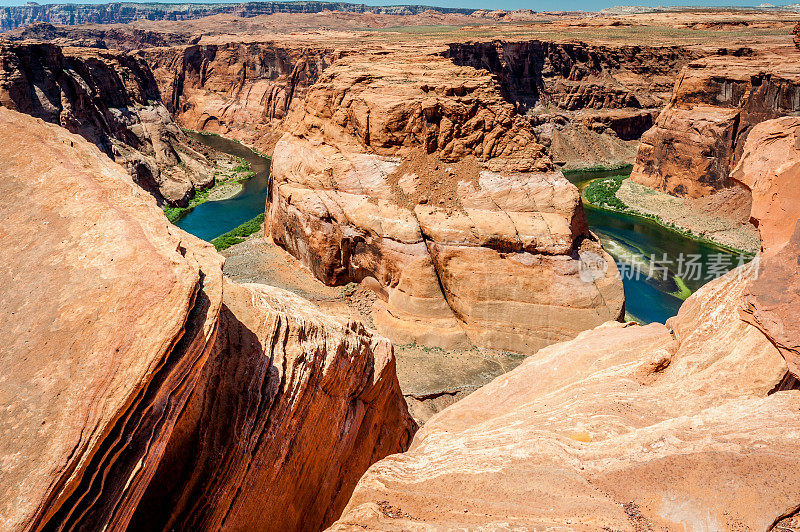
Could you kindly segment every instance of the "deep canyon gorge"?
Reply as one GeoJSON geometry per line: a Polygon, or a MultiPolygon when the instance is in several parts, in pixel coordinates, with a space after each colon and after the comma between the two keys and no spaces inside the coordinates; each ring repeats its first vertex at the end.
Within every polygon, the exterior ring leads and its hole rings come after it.
{"type": "Polygon", "coordinates": [[[545,13],[299,2],[205,5],[24,6],[0,9],[0,248],[2,335],[0,390],[0,529],[24,530],[800,530],[800,334],[797,329],[800,148],[800,13],[769,8],[545,13]],[[652,271],[660,240],[684,240],[668,249],[720,255],[729,263],[712,278],[692,281],[676,268],[659,283],[625,279],[630,254],[652,271]],[[647,246],[634,237],[658,230],[647,246]],[[613,187],[596,202],[597,186],[613,187]]]}

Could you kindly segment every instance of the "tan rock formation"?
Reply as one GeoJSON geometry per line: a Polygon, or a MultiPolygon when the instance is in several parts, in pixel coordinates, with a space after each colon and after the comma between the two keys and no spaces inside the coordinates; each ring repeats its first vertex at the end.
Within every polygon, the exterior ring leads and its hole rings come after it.
{"type": "Polygon", "coordinates": [[[228,527],[267,530],[280,523],[291,528],[323,526],[336,518],[360,474],[375,460],[406,447],[414,428],[397,383],[391,345],[354,322],[345,323],[329,318],[298,297],[269,287],[241,286],[222,279],[222,259],[210,245],[172,226],[149,195],[143,192],[119,166],[78,135],[23,114],[0,107],[0,188],[4,198],[0,211],[7,225],[0,235],[4,283],[0,293],[4,345],[0,352],[5,375],[0,380],[0,493],[0,526],[3,530],[84,529],[124,530],[131,526],[167,526],[171,529],[218,530],[224,517],[228,527]]]}
{"type": "Polygon", "coordinates": [[[0,385],[2,420],[0,490],[3,494],[0,525],[4,530],[38,529],[47,525],[124,528],[153,474],[182,407],[198,377],[215,334],[222,297],[221,258],[205,243],[172,227],[149,197],[134,184],[121,168],[80,137],[30,117],[0,107],[1,213],[8,226],[0,233],[4,282],[2,290],[4,376],[0,385]]]}
{"type": "Polygon", "coordinates": [[[273,186],[267,215],[273,239],[310,268],[326,284],[343,284],[373,276],[382,288],[375,319],[380,332],[401,343],[416,342],[445,347],[461,347],[472,344],[527,353],[621,314],[623,295],[613,260],[589,236],[578,192],[552,165],[523,118],[503,99],[489,73],[459,66],[437,56],[397,56],[388,62],[363,56],[343,58],[327,69],[289,119],[291,131],[275,147],[272,166],[273,186]],[[578,270],[590,263],[592,270],[578,270]]]}
{"type": "Polygon", "coordinates": [[[110,157],[127,167],[136,182],[159,199],[175,205],[185,205],[197,189],[214,183],[214,159],[205,154],[202,146],[192,141],[175,123],[162,103],[157,85],[147,64],[136,56],[117,52],[71,48],[64,50],[52,44],[29,42],[0,44],[0,105],[58,124],[94,143],[110,157]]]}
{"type": "Polygon", "coordinates": [[[667,323],[644,326],[610,323],[583,333],[570,342],[553,345],[528,358],[520,367],[490,383],[428,421],[407,453],[377,462],[362,478],[344,514],[331,530],[364,530],[563,528],[575,530],[738,529],[764,530],[798,506],[800,482],[788,472],[800,465],[799,390],[770,393],[786,373],[786,364],[772,343],[756,328],[740,320],[736,309],[750,277],[738,270],[704,287],[684,303],[678,316],[667,323]]]}
{"type": "Polygon", "coordinates": [[[152,68],[163,98],[175,118],[184,126],[194,130],[223,134],[239,140],[268,153],[282,133],[281,124],[294,100],[303,100],[307,89],[327,66],[340,54],[324,47],[314,48],[269,42],[230,42],[221,44],[209,44],[147,49],[143,53],[152,68]]]}
{"type": "Polygon", "coordinates": [[[732,175],[753,192],[753,217],[764,241],[764,259],[736,269],[695,292],[665,326],[607,323],[572,340],[542,349],[518,367],[431,418],[417,435],[409,452],[377,462],[361,479],[344,514],[331,530],[477,529],[560,528],[579,530],[767,530],[796,518],[800,483],[789,471],[798,466],[800,426],[796,413],[800,405],[797,274],[800,240],[796,200],[798,118],[782,118],[761,123],[750,132],[740,163],[732,175]]]}
{"type": "Polygon", "coordinates": [[[743,184],[751,191],[753,199],[751,218],[758,227],[762,242],[762,264],[757,278],[748,289],[742,314],[743,318],[763,330],[781,351],[795,377],[800,377],[800,326],[797,319],[798,298],[797,259],[800,254],[800,211],[798,193],[798,181],[800,177],[800,118],[785,117],[764,122],[753,128],[745,145],[742,160],[732,173],[732,177],[743,184]]]}
{"type": "Polygon", "coordinates": [[[800,64],[790,55],[764,54],[757,57],[712,56],[695,61],[685,67],[675,86],[671,100],[659,116],[654,127],[644,134],[631,177],[635,182],[678,196],[701,197],[735,185],[728,175],[741,158],[745,142],[752,128],[760,122],[800,111],[800,64]]]}

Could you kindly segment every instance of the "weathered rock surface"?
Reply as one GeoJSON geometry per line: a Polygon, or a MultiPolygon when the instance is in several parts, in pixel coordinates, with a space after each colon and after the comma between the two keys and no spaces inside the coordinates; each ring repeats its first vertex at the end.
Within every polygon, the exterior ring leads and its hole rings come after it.
{"type": "Polygon", "coordinates": [[[31,42],[0,43],[0,105],[58,124],[96,144],[103,152],[128,168],[135,181],[161,201],[184,206],[198,188],[209,186],[214,182],[214,158],[204,153],[202,146],[192,141],[173,120],[161,100],[158,87],[148,66],[139,56],[116,52],[71,48],[64,50],[52,44],[31,42]]]}
{"type": "Polygon", "coordinates": [[[787,54],[752,57],[714,56],[694,61],[685,67],[675,87],[671,100],[659,116],[654,127],[643,135],[631,177],[635,182],[675,195],[695,198],[708,195],[736,184],[728,175],[741,158],[745,142],[753,127],[763,121],[800,112],[800,64],[792,57],[794,50],[787,54]]]}
{"type": "Polygon", "coordinates": [[[0,382],[0,494],[0,526],[3,530],[167,528],[192,530],[297,528],[322,526],[336,519],[361,473],[374,461],[406,447],[414,429],[398,386],[391,345],[356,323],[333,320],[294,295],[264,286],[241,286],[222,279],[222,259],[210,245],[172,226],[151,198],[118,166],[78,135],[23,114],[0,107],[0,191],[4,196],[0,211],[7,225],[0,235],[4,284],[0,293],[4,343],[0,356],[5,371],[0,382]]]}
{"type": "Polygon", "coordinates": [[[140,530],[318,530],[338,518],[359,478],[370,464],[390,454],[405,451],[416,428],[408,415],[397,381],[392,346],[386,339],[369,335],[359,322],[344,323],[326,316],[306,300],[282,290],[262,285],[239,285],[227,280],[218,334],[202,376],[170,440],[168,450],[131,525],[140,530]]]}
{"type": "Polygon", "coordinates": [[[579,530],[736,529],[764,530],[798,506],[800,483],[790,472],[800,465],[800,423],[796,414],[800,404],[800,390],[771,392],[786,374],[786,365],[774,345],[756,328],[739,319],[737,308],[750,277],[737,270],[703,287],[686,301],[679,314],[667,324],[642,326],[611,323],[583,333],[574,340],[545,348],[518,367],[435,416],[421,429],[408,452],[379,461],[362,478],[344,514],[331,530],[369,530],[559,528],[579,530]]]}
{"type": "Polygon", "coordinates": [[[795,377],[800,377],[800,326],[797,319],[797,309],[800,302],[800,288],[798,284],[798,257],[800,253],[800,208],[798,199],[798,182],[800,178],[800,118],[786,117],[764,122],[754,128],[745,144],[742,159],[732,174],[732,178],[742,183],[751,191],[753,199],[751,217],[759,229],[762,241],[762,264],[757,278],[748,289],[742,315],[744,319],[762,329],[781,351],[795,377]]]}
{"type": "Polygon", "coordinates": [[[76,134],[0,107],[1,213],[7,224],[0,235],[4,283],[0,294],[3,332],[0,437],[2,507],[0,525],[6,531],[82,525],[92,528],[124,528],[152,477],[179,414],[198,377],[215,334],[222,297],[221,258],[205,243],[172,227],[147,194],[136,187],[121,168],[76,134]]]}
{"type": "Polygon", "coordinates": [[[254,43],[232,42],[221,44],[210,44],[150,49],[143,52],[158,82],[164,101],[177,120],[187,128],[230,136],[266,152],[270,151],[282,132],[281,124],[294,100],[303,100],[309,85],[315,82],[321,72],[340,54],[324,47],[312,48],[271,43],[254,43]]]}
{"type": "Polygon", "coordinates": [[[391,61],[365,56],[344,57],[328,68],[289,118],[287,133],[274,149],[268,220],[273,239],[305,264],[325,284],[343,284],[371,277],[378,283],[377,329],[400,343],[416,342],[450,348],[472,344],[526,353],[620,315],[624,296],[613,261],[589,235],[577,189],[554,168],[523,116],[518,115],[487,72],[459,66],[436,55],[396,55],[391,61]]]}

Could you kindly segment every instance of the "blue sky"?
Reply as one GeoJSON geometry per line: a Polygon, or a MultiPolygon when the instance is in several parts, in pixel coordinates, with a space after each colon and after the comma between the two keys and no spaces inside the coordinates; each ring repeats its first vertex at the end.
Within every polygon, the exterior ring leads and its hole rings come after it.
{"type": "MultiPolygon", "coordinates": [[[[671,6],[678,5],[687,5],[687,0],[626,1],[616,0],[562,0],[556,3],[548,1],[511,0],[382,0],[348,0],[354,3],[365,3],[371,5],[421,4],[448,7],[460,7],[482,9],[504,9],[508,10],[525,8],[537,11],[560,10],[587,10],[592,11],[617,5],[671,6]]],[[[760,4],[763,0],[704,0],[694,5],[713,6],[752,6],[760,4]]],[[[0,0],[0,6],[19,5],[24,4],[26,0],[0,0]]],[[[78,0],[70,3],[107,3],[106,1],[92,0],[78,0]]],[[[217,3],[212,0],[193,0],[198,3],[217,3]]],[[[771,2],[776,5],[785,5],[793,1],[771,2]]],[[[38,3],[69,3],[67,2],[49,2],[43,0],[38,3]]],[[[219,3],[232,3],[231,0],[225,0],[219,3]]]]}

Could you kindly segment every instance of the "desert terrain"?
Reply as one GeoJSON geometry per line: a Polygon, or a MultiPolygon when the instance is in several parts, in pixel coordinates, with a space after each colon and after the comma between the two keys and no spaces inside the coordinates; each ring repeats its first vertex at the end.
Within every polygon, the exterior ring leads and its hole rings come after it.
{"type": "Polygon", "coordinates": [[[800,465],[800,343],[796,323],[800,157],[800,11],[787,8],[612,8],[597,12],[545,12],[290,2],[235,4],[133,4],[0,6],[0,189],[3,338],[0,390],[0,529],[9,530],[800,530],[800,482],[792,472],[800,465]],[[692,277],[682,261],[695,256],[704,276],[692,277]]]}

